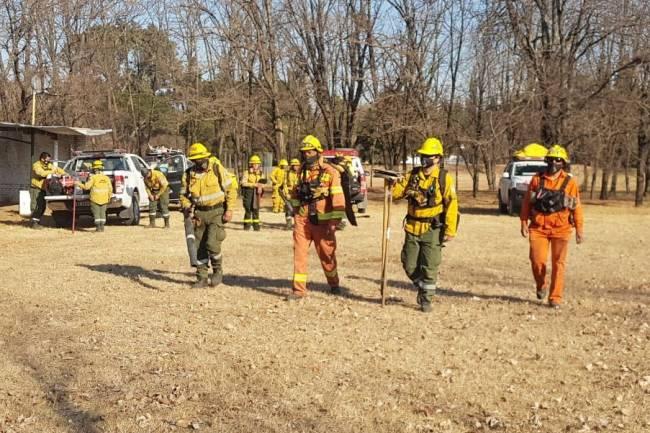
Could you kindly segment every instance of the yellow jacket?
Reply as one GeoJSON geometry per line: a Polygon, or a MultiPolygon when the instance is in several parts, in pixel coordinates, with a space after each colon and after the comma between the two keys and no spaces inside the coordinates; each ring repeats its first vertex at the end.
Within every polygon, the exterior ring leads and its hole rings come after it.
{"type": "Polygon", "coordinates": [[[85,190],[90,190],[90,201],[99,205],[103,205],[110,202],[113,191],[112,184],[110,178],[102,173],[91,174],[89,181],[83,183],[79,183],[80,187],[85,190]]]}
{"type": "Polygon", "coordinates": [[[56,167],[51,163],[46,164],[39,160],[32,165],[32,171],[31,186],[39,189],[43,189],[44,184],[44,180],[51,174],[55,174],[62,175],[66,173],[63,169],[56,167]]]}
{"type": "Polygon", "coordinates": [[[444,192],[440,192],[440,183],[437,181],[440,173],[440,167],[434,167],[433,172],[427,177],[422,169],[417,171],[418,181],[418,185],[421,190],[428,190],[433,184],[435,193],[432,207],[423,207],[417,206],[409,187],[413,171],[409,172],[403,179],[394,186],[392,192],[394,199],[398,200],[405,197],[409,197],[408,212],[404,227],[405,231],[414,235],[418,236],[428,231],[431,226],[431,222],[421,221],[417,221],[408,217],[427,219],[436,217],[443,213],[446,208],[445,226],[445,235],[452,236],[456,236],[458,212],[458,201],[452,177],[448,172],[446,175],[446,187],[444,192]]]}
{"type": "Polygon", "coordinates": [[[233,185],[231,176],[218,160],[211,160],[207,171],[201,172],[191,169],[183,175],[180,196],[181,208],[188,209],[194,205],[201,207],[209,207],[218,205],[224,202],[227,209],[232,209],[235,203],[236,197],[236,191],[233,185]]]}
{"type": "Polygon", "coordinates": [[[156,195],[161,196],[168,188],[169,184],[164,174],[157,170],[151,170],[149,176],[144,177],[144,182],[146,187],[147,193],[150,196],[156,195]]]}
{"type": "Polygon", "coordinates": [[[291,170],[287,173],[286,181],[284,185],[284,189],[288,194],[288,192],[293,190],[298,184],[300,180],[300,173],[296,173],[295,171],[291,170]]]}
{"type": "Polygon", "coordinates": [[[242,177],[240,184],[242,188],[255,188],[259,182],[263,177],[262,171],[256,172],[251,172],[249,169],[242,177]]]}
{"type": "Polygon", "coordinates": [[[281,187],[285,180],[286,176],[286,171],[279,167],[277,167],[272,170],[270,177],[272,184],[272,185],[274,189],[278,189],[281,187]]]}

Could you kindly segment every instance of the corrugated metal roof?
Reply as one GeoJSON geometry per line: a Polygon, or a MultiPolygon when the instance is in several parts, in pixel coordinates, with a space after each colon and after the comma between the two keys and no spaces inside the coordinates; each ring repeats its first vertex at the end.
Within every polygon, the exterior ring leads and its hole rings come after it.
{"type": "Polygon", "coordinates": [[[59,135],[80,136],[98,136],[107,134],[111,132],[111,129],[97,129],[61,126],[48,126],[34,125],[36,126],[14,123],[0,122],[0,128],[23,129],[27,130],[34,129],[59,135]]]}

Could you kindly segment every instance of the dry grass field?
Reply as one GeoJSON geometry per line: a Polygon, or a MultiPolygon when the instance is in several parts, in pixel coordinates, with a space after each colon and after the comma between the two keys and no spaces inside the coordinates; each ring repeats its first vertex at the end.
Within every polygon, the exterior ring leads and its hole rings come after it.
{"type": "Polygon", "coordinates": [[[379,306],[381,202],[374,200],[359,227],[340,231],[338,256],[344,296],[330,296],[314,252],[310,258],[310,298],[296,304],[286,303],[292,271],[291,233],[282,230],[283,216],[262,212],[263,232],[244,232],[240,223],[231,224],[224,246],[225,280],[222,286],[202,291],[188,288],[194,278],[186,256],[180,213],[173,214],[171,231],[110,225],[99,235],[88,226],[73,235],[69,230],[50,228],[38,231],[26,228],[13,207],[0,207],[0,432],[97,433],[197,431],[214,432],[650,432],[650,274],[648,270],[649,208],[635,209],[628,202],[586,205],[586,243],[570,246],[566,303],[560,311],[550,310],[536,300],[528,262],[527,242],[519,236],[518,219],[496,215],[494,194],[483,193],[477,200],[461,195],[462,218],[459,236],[446,247],[433,313],[425,315],[416,310],[415,295],[399,264],[404,204],[394,205],[390,250],[388,306],[379,306]]]}

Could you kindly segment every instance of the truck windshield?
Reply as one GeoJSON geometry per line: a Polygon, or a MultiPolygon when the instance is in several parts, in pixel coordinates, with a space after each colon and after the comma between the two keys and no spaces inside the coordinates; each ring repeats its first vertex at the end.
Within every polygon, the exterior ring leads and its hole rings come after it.
{"type": "Polygon", "coordinates": [[[538,164],[516,165],[515,164],[514,173],[515,176],[531,176],[539,173],[546,170],[546,163],[541,162],[538,164]]]}
{"type": "MultiPolygon", "coordinates": [[[[126,170],[126,166],[125,162],[123,158],[118,156],[112,157],[108,156],[110,157],[98,158],[104,165],[104,171],[126,170]]],[[[93,162],[97,160],[96,158],[80,158],[72,161],[73,166],[72,167],[73,171],[77,172],[86,171],[91,171],[91,167],[93,162]]]]}

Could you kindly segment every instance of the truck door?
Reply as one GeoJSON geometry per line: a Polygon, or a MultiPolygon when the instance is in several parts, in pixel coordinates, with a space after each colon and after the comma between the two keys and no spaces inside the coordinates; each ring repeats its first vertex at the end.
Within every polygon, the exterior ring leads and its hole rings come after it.
{"type": "Polygon", "coordinates": [[[131,174],[136,180],[134,183],[134,187],[140,191],[139,198],[139,203],[141,208],[149,205],[149,201],[148,196],[146,192],[146,187],[144,183],[144,179],[140,171],[144,168],[148,168],[148,165],[140,157],[134,156],[129,157],[135,168],[135,172],[131,174]]]}

